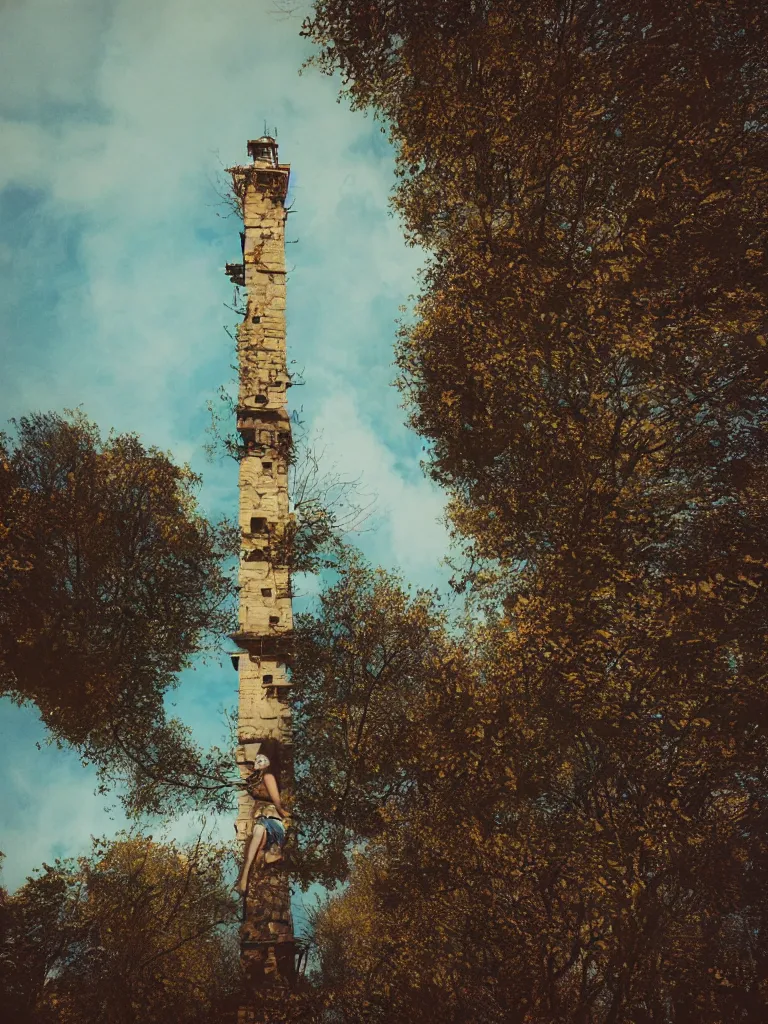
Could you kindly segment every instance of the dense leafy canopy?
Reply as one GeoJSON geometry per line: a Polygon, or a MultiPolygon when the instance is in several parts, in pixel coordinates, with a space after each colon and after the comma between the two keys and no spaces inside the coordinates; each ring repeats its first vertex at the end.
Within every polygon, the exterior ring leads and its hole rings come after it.
{"type": "Polygon", "coordinates": [[[317,611],[297,616],[294,673],[298,688],[293,710],[297,753],[295,813],[301,825],[302,845],[296,864],[300,878],[322,877],[327,883],[347,877],[349,844],[373,839],[387,827],[383,809],[406,800],[411,783],[410,769],[426,695],[426,683],[459,656],[445,633],[445,618],[433,593],[424,590],[410,596],[399,579],[369,567],[355,554],[348,554],[335,583],[320,596],[317,611]]]}
{"type": "Polygon", "coordinates": [[[368,841],[350,885],[317,926],[329,976],[329,1004],[343,1020],[702,1022],[763,1019],[768,1012],[768,908],[766,901],[768,790],[766,376],[768,370],[765,188],[768,175],[766,10],[753,0],[659,3],[654,0],[550,0],[534,5],[513,0],[319,0],[305,31],[322,45],[320,64],[343,72],[353,105],[373,108],[389,126],[402,176],[394,198],[411,238],[432,252],[413,322],[402,329],[398,357],[413,424],[430,442],[430,472],[448,489],[453,528],[468,557],[454,581],[478,600],[486,615],[461,638],[472,665],[442,676],[423,672],[414,696],[400,801],[381,800],[388,827],[368,841]],[[436,751],[462,752],[438,768],[436,751]]]}
{"type": "Polygon", "coordinates": [[[21,418],[12,437],[3,437],[0,456],[0,690],[20,703],[35,703],[53,738],[72,745],[110,774],[120,773],[132,783],[130,802],[154,810],[173,792],[225,793],[216,777],[224,763],[217,753],[202,755],[181,723],[166,720],[162,699],[193,655],[207,649],[230,622],[233,587],[224,563],[237,544],[230,527],[212,525],[195,509],[194,490],[199,481],[189,469],[176,467],[164,453],[144,447],[135,435],[121,435],[102,440],[96,427],[79,414],[65,418],[51,414],[21,418]]]}
{"type": "Polygon", "coordinates": [[[395,198],[413,238],[434,251],[415,325],[403,335],[399,360],[416,427],[434,441],[433,473],[456,491],[458,524],[488,555],[536,559],[582,538],[586,548],[610,517],[631,555],[647,529],[658,546],[691,492],[704,491],[710,503],[727,497],[762,460],[762,386],[768,361],[764,328],[766,282],[764,189],[768,172],[766,137],[765,15],[762,4],[715,2],[672,4],[560,0],[534,5],[516,2],[374,3],[320,1],[311,33],[325,45],[325,60],[350,75],[354,102],[373,105],[390,123],[403,180],[395,198]]]}
{"type": "Polygon", "coordinates": [[[192,1024],[221,1021],[222,1011],[241,983],[234,929],[235,905],[224,880],[227,852],[200,841],[184,847],[153,842],[152,837],[138,834],[96,841],[91,856],[46,866],[11,896],[4,895],[0,912],[0,972],[5,1018],[15,1024],[153,1024],[171,1020],[192,1024]]]}

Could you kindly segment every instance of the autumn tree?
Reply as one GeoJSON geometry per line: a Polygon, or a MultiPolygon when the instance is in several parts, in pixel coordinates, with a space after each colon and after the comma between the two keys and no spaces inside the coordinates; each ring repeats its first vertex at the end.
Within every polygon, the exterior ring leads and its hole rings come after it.
{"type": "Polygon", "coordinates": [[[91,856],[47,865],[3,903],[2,959],[5,1010],[14,1024],[95,1024],[104,1021],[139,1024],[172,1020],[194,1024],[220,1020],[240,981],[234,923],[236,908],[226,882],[227,851],[202,841],[181,846],[154,842],[151,836],[131,834],[109,841],[96,839],[91,856]]]}
{"type": "Polygon", "coordinates": [[[52,414],[24,416],[2,440],[0,455],[0,686],[15,702],[36,704],[52,737],[76,748],[85,758],[129,783],[128,804],[155,811],[169,798],[190,795],[215,802],[227,802],[229,789],[222,781],[227,762],[222,754],[198,750],[183,724],[166,719],[162,700],[194,655],[212,649],[230,622],[233,585],[225,564],[238,542],[227,524],[211,524],[197,509],[194,494],[200,480],[186,467],[177,467],[165,453],[144,446],[135,434],[111,435],[103,441],[96,426],[79,413],[66,417],[52,414]]]}
{"type": "Polygon", "coordinates": [[[362,3],[355,0],[321,0],[307,31],[323,45],[322,62],[347,74],[353,104],[373,107],[386,119],[397,147],[402,183],[394,197],[413,239],[433,251],[416,323],[404,332],[399,353],[416,428],[433,441],[432,473],[456,492],[458,527],[492,557],[537,559],[580,538],[614,511],[620,528],[625,504],[651,518],[657,546],[668,518],[685,508],[686,490],[711,485],[713,502],[760,460],[760,389],[766,369],[763,187],[766,175],[764,6],[721,2],[681,4],[551,0],[533,10],[518,2],[362,3]]]}
{"type": "MultiPolygon", "coordinates": [[[[454,584],[469,588],[487,616],[464,640],[481,659],[464,733],[472,755],[459,776],[447,771],[425,804],[409,807],[409,827],[386,829],[372,864],[387,882],[368,902],[396,946],[424,953],[397,961],[402,992],[425,994],[418,1016],[474,1020],[681,1021],[760,1020],[766,1013],[765,819],[768,704],[766,688],[766,221],[766,13],[758,3],[576,0],[416,3],[319,0],[305,31],[322,45],[320,64],[342,71],[353,106],[374,108],[392,133],[401,180],[394,198],[411,239],[432,253],[414,318],[402,331],[397,359],[413,425],[429,441],[430,473],[449,490],[452,526],[468,557],[454,584]],[[460,835],[474,842],[468,854],[445,823],[448,807],[463,814],[460,835]],[[438,967],[429,975],[428,933],[438,967]]],[[[353,977],[361,976],[352,939],[342,945],[353,977]]],[[[430,720],[441,743],[452,732],[430,720]]]]}
{"type": "Polygon", "coordinates": [[[410,593],[400,578],[370,567],[359,555],[348,552],[334,583],[321,594],[316,609],[296,617],[296,652],[292,671],[297,685],[293,708],[297,756],[295,812],[303,841],[298,863],[300,877],[337,881],[347,878],[350,845],[370,840],[386,828],[385,809],[406,799],[412,780],[409,768],[418,749],[414,745],[423,709],[426,680],[459,655],[446,632],[446,618],[433,591],[410,593]]]}
{"type": "MultiPolygon", "coordinates": [[[[347,581],[347,604],[356,609],[334,655],[328,652],[322,711],[315,706],[314,737],[304,749],[310,792],[324,791],[311,809],[316,842],[347,840],[346,853],[354,865],[348,886],[318,917],[316,931],[321,969],[312,1007],[330,1020],[445,1021],[759,1020],[765,1008],[764,840],[758,817],[761,768],[711,735],[707,722],[670,720],[658,711],[672,696],[655,694],[654,710],[642,709],[652,692],[635,680],[635,708],[610,713],[615,692],[592,696],[592,721],[583,708],[559,705],[558,675],[537,669],[531,644],[547,634],[509,630],[498,623],[472,628],[442,644],[449,657],[425,657],[401,699],[381,691],[391,718],[366,736],[366,751],[351,785],[356,796],[346,817],[337,810],[348,759],[336,736],[341,723],[360,717],[361,703],[352,688],[361,668],[344,650],[358,650],[356,623],[370,646],[370,593],[347,581]]],[[[330,637],[337,626],[338,595],[315,632],[330,637]]]]}

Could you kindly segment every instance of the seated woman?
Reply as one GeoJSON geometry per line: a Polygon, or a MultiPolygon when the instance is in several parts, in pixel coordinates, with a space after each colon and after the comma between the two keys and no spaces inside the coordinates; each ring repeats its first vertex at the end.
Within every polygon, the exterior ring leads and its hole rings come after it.
{"type": "Polygon", "coordinates": [[[246,789],[254,800],[252,832],[242,871],[235,888],[243,897],[247,892],[249,876],[253,864],[272,863],[281,859],[285,838],[283,819],[287,817],[287,812],[281,803],[279,783],[280,773],[280,750],[277,740],[267,739],[260,744],[259,753],[254,762],[254,769],[245,782],[246,789]]]}

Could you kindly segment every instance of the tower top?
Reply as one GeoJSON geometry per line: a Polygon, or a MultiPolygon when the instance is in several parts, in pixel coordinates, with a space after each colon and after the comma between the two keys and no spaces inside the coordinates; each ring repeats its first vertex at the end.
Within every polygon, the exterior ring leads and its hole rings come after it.
{"type": "Polygon", "coordinates": [[[240,165],[227,168],[233,179],[233,193],[242,209],[248,188],[252,185],[259,192],[269,193],[273,199],[283,202],[286,198],[291,165],[278,163],[278,147],[275,138],[266,135],[247,142],[247,151],[252,160],[252,164],[245,166],[240,165]]]}
{"type": "Polygon", "coordinates": [[[278,168],[278,146],[276,140],[268,135],[255,140],[249,140],[247,144],[247,150],[252,159],[254,164],[278,168]]]}

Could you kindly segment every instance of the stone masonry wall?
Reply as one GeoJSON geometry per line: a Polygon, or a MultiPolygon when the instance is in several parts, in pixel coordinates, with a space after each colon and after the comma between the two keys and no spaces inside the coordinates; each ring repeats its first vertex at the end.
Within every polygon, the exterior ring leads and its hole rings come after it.
{"type": "MultiPolygon", "coordinates": [[[[292,739],[290,709],[288,702],[290,644],[293,625],[289,571],[279,545],[289,524],[288,475],[291,436],[286,393],[290,382],[286,367],[285,201],[290,167],[277,164],[277,148],[273,139],[263,138],[247,145],[254,164],[230,169],[235,193],[242,199],[244,227],[243,264],[226,268],[231,277],[246,286],[246,311],[237,336],[239,373],[238,428],[245,450],[239,473],[239,524],[241,532],[239,623],[234,639],[242,650],[239,658],[238,763],[243,779],[250,771],[261,741],[269,737],[280,740],[282,759],[282,792],[290,799],[292,772],[292,739]]],[[[284,863],[252,869],[241,935],[243,958],[254,975],[282,977],[293,961],[289,882],[284,863]]],[[[252,801],[244,791],[240,797],[236,829],[244,845],[250,834],[252,801]]]]}

